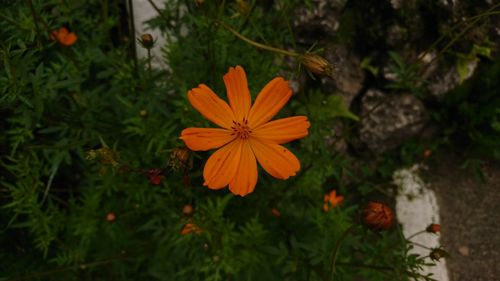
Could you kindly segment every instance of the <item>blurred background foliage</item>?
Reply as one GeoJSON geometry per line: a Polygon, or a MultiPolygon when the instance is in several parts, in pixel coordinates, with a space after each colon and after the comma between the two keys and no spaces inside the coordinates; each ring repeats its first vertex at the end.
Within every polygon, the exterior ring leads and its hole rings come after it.
{"type": "MultiPolygon", "coordinates": [[[[500,110],[498,92],[499,62],[489,61],[434,109],[431,116],[444,131],[427,142],[406,142],[400,149],[368,160],[356,150],[355,134],[360,117],[355,103],[349,110],[338,95],[320,89],[314,76],[308,76],[308,87],[294,94],[291,101],[282,111],[283,116],[307,115],[312,125],[309,137],[288,145],[301,161],[302,169],[297,177],[281,182],[261,172],[256,190],[245,198],[232,196],[228,190],[212,191],[202,187],[202,168],[210,152],[187,152],[178,137],[183,128],[210,126],[190,105],[186,98],[187,91],[203,82],[221,96],[225,93],[222,77],[230,66],[241,65],[246,69],[250,91],[254,97],[267,82],[278,75],[294,80],[306,70],[288,57],[256,48],[240,40],[216,21],[222,21],[246,37],[264,44],[301,53],[322,47],[296,43],[290,15],[298,7],[311,7],[314,1],[192,1],[170,0],[148,24],[161,30],[169,41],[163,48],[163,58],[169,65],[168,70],[149,69],[147,59],[136,59],[126,1],[119,0],[105,1],[90,0],[51,1],[3,1],[0,13],[0,197],[2,226],[0,232],[0,280],[334,280],[430,280],[418,274],[418,269],[431,260],[408,254],[409,246],[398,226],[388,232],[374,232],[362,227],[360,221],[362,205],[373,198],[389,202],[391,172],[398,166],[422,160],[422,151],[428,147],[466,146],[471,158],[487,156],[499,158],[500,110]],[[64,26],[79,37],[77,42],[68,48],[51,39],[51,31],[64,26]],[[345,197],[345,202],[328,212],[322,211],[323,196],[333,189],[345,197]],[[341,153],[333,145],[340,138],[345,141],[348,149],[341,153]],[[341,124],[345,128],[340,136],[334,129],[334,124],[341,124]],[[196,226],[189,234],[181,234],[187,225],[196,226]]],[[[364,1],[344,1],[345,8],[336,41],[353,45],[368,58],[374,50],[393,60],[392,68],[399,76],[388,88],[395,91],[406,89],[425,100],[425,94],[414,82],[421,79],[415,66],[394,52],[381,48],[379,25],[369,25],[360,14],[364,1]]],[[[421,44],[430,45],[435,38],[430,35],[421,44]]],[[[385,3],[381,8],[397,18],[385,3]]],[[[379,15],[374,21],[392,20],[379,15]]]]}

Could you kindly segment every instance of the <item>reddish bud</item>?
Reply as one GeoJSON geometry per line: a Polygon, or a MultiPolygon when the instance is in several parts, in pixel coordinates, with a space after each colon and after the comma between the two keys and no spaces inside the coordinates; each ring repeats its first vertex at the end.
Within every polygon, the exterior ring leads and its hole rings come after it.
{"type": "Polygon", "coordinates": [[[271,211],[272,215],[276,217],[281,217],[281,213],[278,209],[274,208],[272,208],[271,211]]]}
{"type": "Polygon", "coordinates": [[[426,231],[432,233],[436,233],[440,232],[441,228],[440,224],[430,224],[426,229],[426,231]]]}
{"type": "Polygon", "coordinates": [[[366,226],[371,229],[377,231],[390,229],[393,223],[394,219],[394,213],[390,207],[382,203],[376,202],[369,202],[367,206],[363,209],[363,221],[366,226]]]}
{"type": "Polygon", "coordinates": [[[191,216],[194,212],[194,208],[191,204],[187,204],[185,205],[184,205],[182,210],[183,214],[187,216],[191,216]]]}
{"type": "Polygon", "coordinates": [[[150,169],[148,172],[148,176],[150,183],[154,185],[158,185],[162,183],[161,182],[163,178],[162,171],[159,169],[150,169]]]}
{"type": "Polygon", "coordinates": [[[111,222],[115,221],[116,220],[116,216],[115,213],[111,212],[109,212],[106,216],[106,221],[111,222]]]}
{"type": "Polygon", "coordinates": [[[432,154],[432,150],[430,149],[426,149],[423,154],[423,155],[425,158],[429,158],[432,154]]]}

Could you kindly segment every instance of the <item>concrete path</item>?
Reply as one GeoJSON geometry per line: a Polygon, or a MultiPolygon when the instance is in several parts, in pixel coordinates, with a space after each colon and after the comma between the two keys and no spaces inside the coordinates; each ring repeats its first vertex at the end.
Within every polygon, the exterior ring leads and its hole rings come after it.
{"type": "Polygon", "coordinates": [[[464,160],[456,155],[445,153],[429,159],[429,169],[423,174],[428,186],[435,191],[440,211],[440,217],[442,229],[441,242],[444,247],[451,255],[447,260],[450,281],[500,281],[500,165],[491,163],[480,166],[486,178],[486,183],[482,184],[474,177],[474,173],[469,169],[461,168],[464,160]]]}

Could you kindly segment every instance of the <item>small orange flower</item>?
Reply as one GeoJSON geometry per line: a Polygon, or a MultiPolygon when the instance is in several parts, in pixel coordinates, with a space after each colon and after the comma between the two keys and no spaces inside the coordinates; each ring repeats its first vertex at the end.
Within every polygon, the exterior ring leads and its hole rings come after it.
{"type": "Polygon", "coordinates": [[[382,230],[386,230],[390,229],[393,223],[394,219],[394,213],[390,207],[382,203],[376,202],[369,202],[367,206],[363,209],[363,220],[366,226],[371,229],[377,231],[382,230]]]}
{"type": "Polygon", "coordinates": [[[440,232],[441,228],[440,224],[430,224],[426,229],[426,231],[432,233],[436,233],[440,232]]]}
{"type": "Polygon", "coordinates": [[[107,213],[106,217],[106,221],[111,222],[115,221],[116,220],[116,216],[115,213],[111,212],[107,213]]]}
{"type": "Polygon", "coordinates": [[[182,236],[183,235],[186,235],[190,233],[200,234],[202,231],[196,224],[192,223],[186,223],[181,231],[182,236]]]}
{"type": "Polygon", "coordinates": [[[188,128],[183,130],[180,137],[189,149],[196,151],[203,151],[220,148],[208,158],[203,173],[204,185],[211,189],[220,189],[229,185],[230,190],[233,194],[244,196],[253,192],[258,179],[257,162],[261,165],[264,170],[272,176],[279,179],[286,179],[295,175],[300,169],[300,162],[288,149],[281,145],[307,136],[310,125],[306,116],[296,116],[270,121],[290,99],[292,92],[287,81],[280,77],[274,78],[263,88],[252,105],[245,72],[241,66],[230,67],[229,71],[223,78],[227,91],[229,105],[215,94],[210,88],[202,84],[188,92],[188,98],[193,107],[199,111],[204,117],[222,128],[188,128]]]}
{"type": "Polygon", "coordinates": [[[66,46],[70,46],[76,43],[77,39],[77,35],[73,32],[69,32],[67,28],[63,26],[59,30],[55,30],[51,31],[51,36],[54,40],[58,41],[61,45],[66,46]]]}
{"type": "Polygon", "coordinates": [[[323,211],[326,212],[327,212],[331,205],[331,208],[334,208],[340,204],[344,199],[344,197],[342,196],[337,196],[336,194],[336,190],[332,190],[329,194],[325,194],[323,200],[324,198],[323,211]]]}
{"type": "Polygon", "coordinates": [[[276,217],[281,217],[281,213],[278,209],[274,208],[272,208],[271,211],[272,215],[276,217]]]}

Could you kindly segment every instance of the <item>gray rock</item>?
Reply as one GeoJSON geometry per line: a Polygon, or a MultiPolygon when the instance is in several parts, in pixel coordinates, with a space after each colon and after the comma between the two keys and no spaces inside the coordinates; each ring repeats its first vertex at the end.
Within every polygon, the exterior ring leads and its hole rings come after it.
{"type": "Polygon", "coordinates": [[[293,25],[296,35],[297,42],[311,45],[326,37],[332,37],[339,26],[339,19],[341,11],[346,1],[338,0],[312,0],[310,5],[300,5],[295,11],[293,18],[293,25]]]}
{"type": "Polygon", "coordinates": [[[327,93],[332,93],[336,92],[342,96],[347,107],[350,107],[352,101],[360,92],[363,87],[365,76],[364,72],[361,68],[360,63],[360,59],[353,53],[344,46],[337,46],[326,50],[324,56],[334,67],[333,73],[329,76],[321,78],[322,88],[327,93]]]}
{"type": "MultiPolygon", "coordinates": [[[[440,99],[447,93],[452,90],[456,87],[462,82],[456,65],[446,65],[439,60],[434,62],[429,66],[426,72],[423,76],[428,83],[426,87],[430,95],[440,99]]],[[[472,60],[467,63],[467,72],[463,79],[465,80],[471,77],[477,67],[478,60],[472,60]]],[[[430,54],[428,60],[433,58],[436,54],[430,54]]]]}
{"type": "Polygon", "coordinates": [[[405,141],[418,135],[427,121],[427,112],[422,102],[413,95],[409,94],[385,94],[379,90],[370,89],[362,99],[361,104],[361,116],[360,141],[367,146],[369,150],[376,154],[379,154],[395,148],[405,141]]]}

